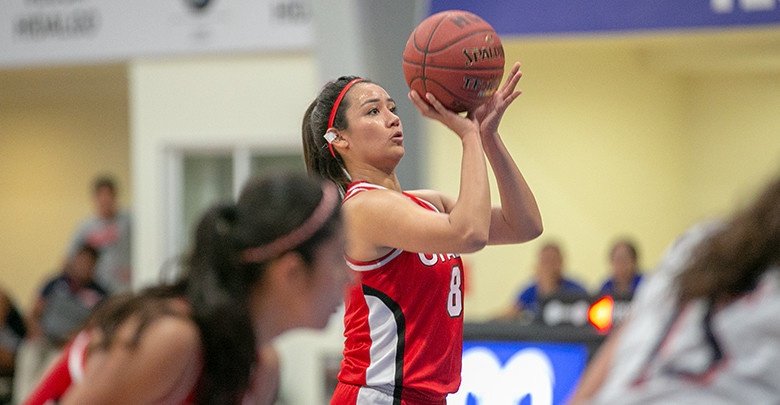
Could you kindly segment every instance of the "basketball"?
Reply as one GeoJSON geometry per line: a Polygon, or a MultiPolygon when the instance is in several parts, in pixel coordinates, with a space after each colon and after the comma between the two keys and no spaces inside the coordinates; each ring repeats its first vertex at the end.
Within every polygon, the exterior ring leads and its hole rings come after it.
{"type": "Polygon", "coordinates": [[[492,26],[480,17],[470,12],[459,10],[450,10],[437,13],[423,20],[413,31],[408,39],[404,50],[402,63],[405,79],[410,89],[417,91],[424,100],[426,92],[430,92],[445,106],[452,111],[461,112],[473,109],[482,104],[494,94],[500,84],[504,71],[505,58],[501,40],[492,26]]]}

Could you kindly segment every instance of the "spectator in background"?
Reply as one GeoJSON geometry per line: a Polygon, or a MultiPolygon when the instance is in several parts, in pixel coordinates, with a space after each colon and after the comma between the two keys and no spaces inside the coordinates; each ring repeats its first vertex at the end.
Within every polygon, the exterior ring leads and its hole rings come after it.
{"type": "Polygon", "coordinates": [[[47,281],[44,285],[27,319],[27,335],[20,348],[17,358],[17,371],[14,383],[14,395],[18,398],[24,398],[50,364],[57,356],[66,342],[81,328],[94,309],[107,295],[106,291],[94,281],[99,252],[90,245],[82,245],[60,273],[47,281]]]}
{"type": "Polygon", "coordinates": [[[623,238],[616,241],[612,246],[609,257],[611,275],[609,279],[605,281],[600,290],[600,295],[608,295],[624,299],[630,300],[642,279],[638,265],[638,252],[635,244],[629,239],[623,238]]]}
{"type": "Polygon", "coordinates": [[[539,309],[539,304],[546,298],[558,293],[567,293],[588,295],[586,289],[577,282],[564,276],[564,259],[560,244],[553,242],[548,242],[541,247],[535,268],[534,281],[520,292],[512,306],[500,317],[504,319],[512,319],[520,317],[533,318],[539,309]]]}
{"type": "Polygon", "coordinates": [[[92,186],[93,199],[95,207],[95,214],[82,222],[75,233],[70,245],[68,256],[72,257],[83,245],[88,244],[98,249],[100,256],[96,269],[95,280],[111,294],[125,291],[130,288],[131,276],[131,220],[129,212],[120,210],[117,201],[117,185],[113,177],[104,175],[94,179],[92,186]]]}
{"type": "Polygon", "coordinates": [[[0,404],[5,404],[10,402],[11,398],[12,379],[14,374],[15,366],[15,357],[19,346],[26,333],[26,328],[21,314],[10,298],[4,291],[0,290],[0,404]]]}

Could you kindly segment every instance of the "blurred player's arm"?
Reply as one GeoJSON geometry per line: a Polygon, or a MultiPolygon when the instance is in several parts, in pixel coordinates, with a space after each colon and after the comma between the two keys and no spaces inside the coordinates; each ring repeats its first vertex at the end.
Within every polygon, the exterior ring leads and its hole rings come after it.
{"type": "Polygon", "coordinates": [[[615,352],[620,340],[620,329],[613,331],[602,344],[594,357],[589,363],[587,368],[583,374],[574,393],[567,403],[570,405],[580,405],[589,403],[593,398],[604,382],[612,364],[615,352]]]}

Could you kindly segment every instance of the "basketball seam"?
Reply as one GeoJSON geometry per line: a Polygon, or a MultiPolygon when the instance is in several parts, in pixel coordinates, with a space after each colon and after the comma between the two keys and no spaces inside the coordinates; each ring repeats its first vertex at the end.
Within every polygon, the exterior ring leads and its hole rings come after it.
{"type": "Polygon", "coordinates": [[[446,69],[454,71],[480,71],[499,70],[503,70],[503,66],[487,67],[475,67],[471,66],[467,68],[461,67],[448,66],[427,64],[422,64],[407,60],[408,59],[403,59],[403,62],[409,65],[418,66],[424,66],[441,69],[446,69]]]}
{"type": "Polygon", "coordinates": [[[449,40],[451,41],[440,46],[440,49],[434,50],[435,51],[430,50],[430,41],[433,37],[435,32],[435,28],[431,34],[431,39],[430,37],[428,43],[426,46],[425,50],[419,49],[416,43],[413,43],[417,51],[424,52],[424,54],[439,53],[447,50],[451,46],[461,40],[468,38],[477,34],[494,33],[496,31],[487,29],[485,30],[475,31],[468,33],[456,38],[449,40]]]}
{"type": "Polygon", "coordinates": [[[493,81],[494,77],[503,76],[504,64],[492,66],[475,66],[468,63],[458,63],[463,54],[471,61],[470,53],[489,52],[482,63],[496,63],[487,59],[503,59],[503,48],[500,37],[491,25],[483,21],[472,27],[460,25],[457,27],[443,26],[450,15],[443,13],[443,17],[433,21],[424,30],[429,34],[420,39],[420,25],[412,32],[411,45],[404,53],[402,60],[410,89],[419,86],[422,94],[435,90],[441,92],[444,99],[451,99],[447,102],[464,106],[473,105],[477,100],[474,96],[481,94],[464,88],[459,90],[456,77],[449,77],[455,74],[463,74],[466,78],[470,70],[475,77],[493,81]],[[450,36],[454,32],[462,31],[457,37],[450,36]],[[450,85],[458,88],[450,89],[450,85]],[[467,94],[460,94],[464,90],[467,94]],[[434,75],[429,77],[428,72],[434,75]]]}
{"type": "MultiPolygon", "coordinates": [[[[421,70],[422,68],[421,74],[423,89],[427,94],[426,75],[426,64],[427,60],[428,48],[433,38],[436,31],[445,19],[446,15],[437,22],[435,27],[431,31],[427,40],[425,49],[423,52],[424,57],[422,59],[421,70]]],[[[413,41],[416,48],[416,41],[413,41]]],[[[422,97],[426,97],[423,93],[422,97]]]]}
{"type": "Polygon", "coordinates": [[[449,94],[453,98],[458,100],[464,103],[465,104],[471,104],[472,100],[467,99],[459,96],[451,91],[446,87],[445,88],[444,84],[436,80],[432,79],[425,79],[428,81],[438,84],[440,88],[449,94]]]}

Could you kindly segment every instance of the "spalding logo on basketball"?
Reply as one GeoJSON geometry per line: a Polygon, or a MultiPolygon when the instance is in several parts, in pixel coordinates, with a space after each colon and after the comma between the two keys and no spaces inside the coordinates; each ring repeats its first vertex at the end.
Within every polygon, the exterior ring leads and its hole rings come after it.
{"type": "Polygon", "coordinates": [[[456,112],[468,111],[482,104],[495,93],[502,79],[505,61],[503,47],[499,37],[491,25],[475,14],[460,10],[449,10],[434,14],[421,22],[410,35],[403,53],[403,69],[407,85],[422,96],[427,92],[431,93],[448,108],[456,112]]]}

